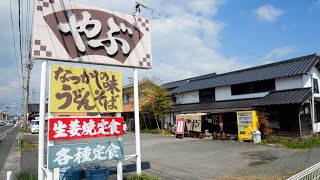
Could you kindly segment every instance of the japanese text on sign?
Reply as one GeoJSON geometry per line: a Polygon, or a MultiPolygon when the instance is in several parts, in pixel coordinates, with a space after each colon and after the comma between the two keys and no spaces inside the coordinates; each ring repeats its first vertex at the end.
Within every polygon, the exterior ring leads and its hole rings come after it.
{"type": "MultiPolygon", "coordinates": [[[[86,11],[82,12],[82,21],[76,21],[76,18],[73,12],[71,10],[67,12],[69,19],[68,23],[59,23],[58,29],[64,33],[71,33],[74,40],[76,46],[79,51],[84,52],[86,51],[84,42],[82,40],[80,33],[84,33],[88,38],[93,38],[98,35],[101,31],[102,26],[100,20],[91,20],[91,14],[86,11]],[[90,25],[94,27],[90,30],[85,28],[90,25]]],[[[121,44],[122,53],[126,55],[130,52],[130,46],[126,40],[118,37],[113,37],[113,33],[118,33],[120,32],[125,33],[127,32],[130,37],[133,33],[131,29],[126,27],[122,22],[119,27],[115,22],[112,16],[106,21],[110,29],[107,33],[107,38],[99,39],[92,39],[88,41],[88,45],[93,48],[103,47],[108,55],[112,56],[116,54],[118,50],[118,46],[117,41],[121,44]],[[108,48],[105,44],[105,42],[110,42],[110,46],[108,48]]]]}
{"type": "Polygon", "coordinates": [[[44,0],[35,1],[33,28],[33,33],[31,57],[35,59],[48,59],[58,61],[62,61],[82,63],[97,64],[143,68],[150,69],[152,66],[151,41],[151,21],[145,18],[121,13],[98,7],[93,7],[78,3],[65,0],[44,0]]]}
{"type": "Polygon", "coordinates": [[[96,163],[109,160],[119,160],[123,159],[124,154],[123,143],[122,141],[114,141],[110,142],[97,142],[91,143],[73,144],[53,146],[49,146],[49,155],[48,168],[64,167],[71,166],[87,164],[96,163]]]}
{"type": "Polygon", "coordinates": [[[176,125],[176,134],[184,134],[184,128],[185,120],[183,118],[179,118],[178,120],[177,118],[176,125]]]}
{"type": "Polygon", "coordinates": [[[106,118],[49,118],[49,140],[61,140],[81,138],[92,138],[97,137],[114,136],[118,136],[123,135],[123,117],[108,117],[106,118]]]}
{"type": "Polygon", "coordinates": [[[115,72],[105,71],[90,69],[70,67],[64,66],[59,66],[53,65],[51,70],[50,99],[51,102],[50,107],[51,112],[122,112],[122,77],[121,72],[115,72]]]}

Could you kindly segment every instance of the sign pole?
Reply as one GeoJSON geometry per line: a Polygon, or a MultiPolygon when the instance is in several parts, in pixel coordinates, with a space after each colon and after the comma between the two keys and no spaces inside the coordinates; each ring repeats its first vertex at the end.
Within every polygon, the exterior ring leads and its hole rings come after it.
{"type": "MultiPolygon", "coordinates": [[[[123,180],[123,165],[122,160],[117,160],[117,180],[123,180]]],[[[119,112],[117,112],[116,115],[116,117],[121,117],[121,113],[119,112]]],[[[117,136],[117,140],[120,141],[122,140],[121,136],[117,136]]]]}
{"type": "Polygon", "coordinates": [[[135,118],[135,131],[136,149],[136,155],[137,153],[136,160],[136,168],[137,174],[140,174],[141,172],[141,162],[140,137],[140,130],[139,113],[139,104],[138,87],[138,70],[137,68],[133,68],[134,78],[134,112],[135,118]]]}
{"type": "MultiPolygon", "coordinates": [[[[54,178],[54,169],[50,169],[48,168],[49,156],[50,156],[49,152],[49,148],[52,146],[54,146],[54,141],[49,140],[49,130],[50,130],[48,127],[47,132],[48,132],[47,137],[47,180],[54,180],[55,176],[54,178]]],[[[51,113],[50,108],[51,101],[50,96],[50,89],[49,87],[49,92],[48,105],[47,120],[48,126],[49,124],[50,118],[54,117],[55,116],[51,113]]],[[[51,84],[51,78],[52,74],[50,73],[49,78],[49,84],[51,84]]],[[[51,73],[51,67],[50,68],[49,68],[51,73]]]]}
{"type": "Polygon", "coordinates": [[[38,151],[38,179],[40,180],[44,180],[44,172],[43,168],[44,164],[44,148],[45,124],[45,114],[46,90],[47,64],[47,60],[45,60],[42,62],[41,71],[41,76],[40,93],[40,97],[39,120],[40,118],[39,125],[39,133],[38,146],[39,144],[38,151]]]}

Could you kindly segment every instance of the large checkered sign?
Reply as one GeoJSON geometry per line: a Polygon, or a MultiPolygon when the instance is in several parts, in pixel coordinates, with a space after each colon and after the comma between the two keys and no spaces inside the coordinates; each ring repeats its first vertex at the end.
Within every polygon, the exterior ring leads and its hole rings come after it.
{"type": "Polygon", "coordinates": [[[32,48],[32,57],[35,59],[48,59],[60,61],[67,61],[83,63],[100,64],[145,68],[151,68],[152,64],[151,57],[151,47],[150,24],[149,20],[141,17],[125,14],[90,6],[80,4],[73,1],[61,0],[36,0],[35,3],[32,48]]]}

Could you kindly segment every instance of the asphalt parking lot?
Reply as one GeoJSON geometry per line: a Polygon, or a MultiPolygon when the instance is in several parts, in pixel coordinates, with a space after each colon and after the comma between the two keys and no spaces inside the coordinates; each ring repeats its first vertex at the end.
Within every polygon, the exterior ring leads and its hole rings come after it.
{"type": "MultiPolygon", "coordinates": [[[[266,164],[284,156],[288,156],[291,154],[295,153],[295,151],[283,148],[232,141],[220,141],[208,139],[199,139],[191,138],[177,139],[173,137],[167,137],[152,135],[143,135],[141,137],[141,146],[143,166],[143,171],[153,175],[161,177],[161,179],[217,179],[237,173],[238,171],[247,167],[251,167],[266,164]]],[[[123,137],[126,154],[134,154],[135,150],[134,141],[134,134],[130,134],[123,137]]],[[[128,165],[127,171],[125,166],[124,172],[130,172],[130,168],[135,168],[133,164],[136,161],[128,161],[123,164],[128,165]]]]}
{"type": "MultiPolygon", "coordinates": [[[[141,134],[142,171],[151,175],[158,176],[162,179],[189,179],[198,180],[209,179],[221,179],[227,176],[231,176],[235,175],[243,177],[253,175],[258,175],[284,177],[292,174],[308,167],[312,165],[320,160],[319,148],[304,151],[298,150],[292,150],[285,148],[233,141],[220,141],[208,139],[201,139],[190,138],[178,139],[168,136],[164,136],[141,134]]],[[[26,169],[30,172],[36,173],[37,150],[22,152],[22,169],[26,169]],[[34,166],[30,167],[30,164],[34,164],[34,166]],[[23,160],[28,156],[26,161],[23,160]]],[[[133,133],[123,135],[124,146],[126,155],[135,154],[135,138],[133,133]]],[[[123,171],[125,176],[135,173],[135,160],[131,159],[123,162],[123,171]]],[[[116,179],[116,161],[108,161],[99,165],[110,167],[110,172],[109,179],[116,179]]],[[[30,141],[37,141],[38,135],[25,134],[24,138],[30,141]]],[[[108,138],[111,140],[115,140],[115,138],[108,138]]],[[[87,139],[89,142],[93,139],[87,139]]],[[[71,142],[76,144],[76,141],[71,142]]]]}

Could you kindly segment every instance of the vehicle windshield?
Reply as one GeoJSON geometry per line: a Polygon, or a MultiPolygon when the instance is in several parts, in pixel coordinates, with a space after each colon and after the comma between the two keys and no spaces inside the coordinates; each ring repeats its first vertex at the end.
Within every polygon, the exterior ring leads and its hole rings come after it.
{"type": "Polygon", "coordinates": [[[31,125],[39,125],[39,121],[31,121],[31,125]]]}

